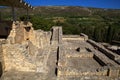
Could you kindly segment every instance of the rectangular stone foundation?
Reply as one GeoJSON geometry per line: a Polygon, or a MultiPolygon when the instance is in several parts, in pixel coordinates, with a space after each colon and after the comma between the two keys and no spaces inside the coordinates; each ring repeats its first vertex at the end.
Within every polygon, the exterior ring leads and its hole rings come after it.
{"type": "Polygon", "coordinates": [[[87,52],[89,51],[83,49],[82,51],[81,49],[82,52],[73,51],[76,49],[69,49],[67,51],[69,50],[69,53],[64,50],[66,49],[61,46],[59,48],[59,58],[60,56],[58,63],[58,68],[57,72],[58,70],[57,75],[59,77],[74,77],[89,76],[103,76],[114,77],[114,78],[119,76],[119,68],[116,68],[114,67],[119,65],[117,64],[116,63],[111,61],[110,59],[109,61],[109,58],[104,57],[104,55],[98,53],[98,54],[93,53],[91,50],[91,52],[87,52]],[[108,66],[110,65],[108,64],[113,65],[112,67],[108,66]]]}

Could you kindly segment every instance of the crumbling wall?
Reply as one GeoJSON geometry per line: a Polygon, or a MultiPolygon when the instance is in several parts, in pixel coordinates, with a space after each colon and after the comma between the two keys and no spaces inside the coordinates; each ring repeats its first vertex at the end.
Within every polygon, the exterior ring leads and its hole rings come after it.
{"type": "Polygon", "coordinates": [[[79,41],[77,40],[81,41],[84,41],[84,37],[79,35],[63,35],[63,36],[62,40],[67,41],[72,41],[70,40],[79,41]]]}
{"type": "Polygon", "coordinates": [[[43,49],[50,45],[51,32],[47,32],[40,30],[35,30],[33,33],[32,35],[31,33],[30,40],[33,44],[34,45],[39,48],[43,49]]]}
{"type": "Polygon", "coordinates": [[[45,61],[46,57],[49,52],[50,40],[51,36],[51,32],[47,32],[40,30],[33,30],[32,25],[31,23],[27,22],[28,23],[22,22],[17,22],[19,21],[13,23],[13,25],[12,30],[10,34],[8,39],[7,40],[7,44],[4,44],[3,47],[3,52],[4,58],[3,56],[4,62],[4,71],[9,71],[13,69],[17,71],[34,72],[47,72],[45,71],[46,66],[45,63],[46,65],[45,61]]]}
{"type": "Polygon", "coordinates": [[[27,43],[22,44],[24,45],[18,44],[11,44],[13,45],[9,44],[5,44],[1,47],[3,47],[3,53],[4,57],[3,55],[4,63],[4,71],[16,70],[19,71],[28,71],[32,72],[36,70],[36,66],[32,58],[32,55],[30,55],[28,50],[29,50],[27,43]]]}
{"type": "Polygon", "coordinates": [[[89,39],[89,40],[87,41],[99,50],[107,56],[113,60],[114,60],[119,63],[120,57],[120,56],[108,50],[103,46],[98,43],[97,43],[94,41],[89,39]]]}
{"type": "Polygon", "coordinates": [[[12,29],[9,36],[8,35],[8,39],[7,39],[9,43],[21,43],[26,40],[29,40],[32,35],[30,35],[34,33],[33,32],[32,24],[29,22],[15,21],[17,22],[13,22],[12,26],[11,24],[12,28],[12,29]]]}
{"type": "MultiPolygon", "coordinates": [[[[108,67],[108,72],[107,76],[112,77],[119,77],[120,75],[119,71],[120,73],[120,68],[119,63],[120,65],[119,61],[120,59],[119,55],[116,54],[110,51],[105,48],[103,47],[105,46],[99,45],[101,44],[94,42],[96,41],[90,40],[88,40],[89,43],[93,45],[93,46],[104,54],[110,59],[113,60],[114,63],[115,61],[114,65],[113,65],[109,63],[105,65],[108,67]],[[115,65],[115,63],[116,63],[116,64],[115,65]]],[[[99,56],[98,55],[98,57],[99,57],[99,56]]],[[[103,57],[104,57],[104,56],[103,55],[103,57]]],[[[104,59],[103,60],[104,62],[104,59]]],[[[105,62],[106,62],[106,61],[105,60],[105,62]]],[[[112,62],[111,61],[111,63],[112,63],[112,62]]]]}
{"type": "Polygon", "coordinates": [[[88,40],[88,36],[82,33],[79,35],[63,35],[62,40],[67,41],[72,41],[70,40],[75,41],[87,41],[88,40]]]}
{"type": "Polygon", "coordinates": [[[52,31],[51,44],[54,45],[61,44],[62,42],[62,27],[54,26],[53,25],[52,31]]]}
{"type": "MultiPolygon", "coordinates": [[[[73,65],[71,66],[74,66],[74,69],[73,67],[69,66],[68,65],[68,59],[74,59],[72,58],[78,59],[78,58],[82,60],[83,58],[83,60],[88,58],[89,59],[93,58],[94,54],[90,52],[85,52],[87,51],[80,53],[79,52],[77,53],[74,52],[74,53],[70,51],[70,54],[69,52],[68,54],[69,51],[66,51],[64,46],[59,46],[59,57],[58,64],[58,68],[57,72],[58,70],[57,75],[59,77],[66,77],[64,76],[74,77],[89,76],[107,76],[108,70],[108,68],[99,66],[99,68],[96,67],[95,69],[91,69],[91,70],[87,68],[84,70],[85,69],[80,69],[80,70],[75,68],[76,67],[73,65]]],[[[82,66],[82,63],[81,64],[82,66]]]]}
{"type": "Polygon", "coordinates": [[[31,40],[31,36],[33,36],[34,32],[33,34],[34,30],[32,26],[32,23],[28,22],[23,22],[21,23],[24,27],[24,40],[31,40]]]}
{"type": "Polygon", "coordinates": [[[15,43],[22,43],[20,42],[24,41],[24,29],[23,25],[22,25],[19,23],[13,23],[13,25],[15,28],[15,43]]]}
{"type": "Polygon", "coordinates": [[[86,34],[82,33],[81,32],[80,36],[83,36],[85,41],[87,41],[89,38],[86,34]]]}

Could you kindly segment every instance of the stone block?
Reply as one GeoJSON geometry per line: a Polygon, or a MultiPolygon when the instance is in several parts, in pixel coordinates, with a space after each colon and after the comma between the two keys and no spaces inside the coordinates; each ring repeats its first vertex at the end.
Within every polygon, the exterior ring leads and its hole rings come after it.
{"type": "Polygon", "coordinates": [[[109,72],[108,75],[110,77],[119,77],[120,72],[119,69],[120,68],[114,67],[110,67],[108,71],[109,72]]]}

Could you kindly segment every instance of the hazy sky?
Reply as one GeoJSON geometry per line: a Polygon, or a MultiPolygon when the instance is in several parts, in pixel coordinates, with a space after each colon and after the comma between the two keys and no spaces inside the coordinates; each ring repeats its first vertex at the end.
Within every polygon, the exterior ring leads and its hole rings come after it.
{"type": "Polygon", "coordinates": [[[26,1],[34,6],[78,6],[91,7],[106,8],[113,8],[120,9],[120,0],[24,0],[26,1]]]}

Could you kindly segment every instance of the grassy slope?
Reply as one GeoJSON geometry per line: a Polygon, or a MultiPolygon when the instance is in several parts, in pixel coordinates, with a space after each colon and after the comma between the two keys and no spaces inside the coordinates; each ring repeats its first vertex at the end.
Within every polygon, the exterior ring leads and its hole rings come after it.
{"type": "MultiPolygon", "coordinates": [[[[66,34],[78,34],[82,32],[86,34],[91,38],[97,41],[102,41],[111,42],[111,40],[120,40],[120,27],[119,29],[120,23],[120,9],[108,9],[92,8],[88,8],[76,6],[77,7],[69,6],[43,6],[39,7],[39,6],[34,8],[36,9],[32,11],[29,11],[29,13],[31,16],[31,22],[32,22],[35,29],[39,29],[50,30],[51,26],[56,25],[64,26],[63,27],[63,32],[66,34]],[[109,35],[110,37],[107,36],[109,35]]],[[[5,9],[0,9],[0,12],[2,12],[3,18],[8,20],[11,19],[11,13],[10,8],[3,8],[5,9]]],[[[25,15],[26,15],[26,11],[23,9],[16,9],[16,10],[18,17],[25,15]]]]}

